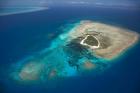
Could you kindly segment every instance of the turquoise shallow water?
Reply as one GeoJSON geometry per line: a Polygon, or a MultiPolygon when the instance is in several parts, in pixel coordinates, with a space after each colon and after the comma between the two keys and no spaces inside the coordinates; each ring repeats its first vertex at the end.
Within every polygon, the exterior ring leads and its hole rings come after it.
{"type": "Polygon", "coordinates": [[[79,77],[84,73],[86,76],[86,73],[89,73],[89,71],[94,74],[99,74],[100,71],[100,73],[109,67],[110,64],[106,62],[108,62],[108,61],[102,58],[98,58],[92,55],[92,52],[77,42],[77,39],[75,39],[71,41],[69,41],[68,34],[75,26],[79,25],[79,22],[68,25],[66,26],[69,26],[63,29],[65,29],[63,33],[62,33],[51,41],[50,46],[42,50],[35,54],[30,55],[21,60],[14,64],[9,73],[10,78],[12,78],[16,81],[22,83],[28,83],[30,84],[32,82],[47,82],[52,80],[53,78],[57,80],[58,78],[58,80],[62,78],[75,77],[75,76],[79,77]],[[84,66],[87,62],[88,61],[91,66],[89,69],[84,66]]]}
{"type": "MultiPolygon", "coordinates": [[[[74,93],[78,92],[83,93],[104,93],[102,92],[109,93],[139,93],[139,72],[140,74],[139,65],[139,55],[138,57],[139,49],[139,43],[131,50],[127,52],[124,56],[119,59],[107,70],[103,73],[97,76],[93,75],[86,74],[85,76],[79,77],[74,77],[62,78],[62,80],[55,80],[51,82],[50,81],[43,83],[32,84],[30,85],[18,84],[14,81],[9,78],[9,72],[14,71],[16,65],[17,68],[24,64],[24,60],[32,55],[37,56],[40,52],[43,53],[45,49],[49,47],[51,42],[55,39],[62,33],[70,29],[73,23],[77,22],[84,19],[100,21],[105,23],[116,24],[139,32],[140,29],[138,19],[139,19],[139,15],[137,11],[120,10],[98,9],[85,8],[81,9],[77,8],[72,12],[68,12],[72,10],[71,8],[65,9],[59,8],[55,8],[50,10],[33,13],[23,14],[1,17],[0,23],[3,30],[0,32],[0,36],[2,45],[0,49],[1,49],[1,60],[0,67],[1,76],[0,80],[1,86],[0,90],[5,93],[11,93],[11,91],[14,93],[18,93],[19,91],[23,91],[23,93],[27,92],[28,93],[32,92],[37,93],[42,93],[46,92],[51,93],[55,93],[60,92],[64,93],[68,92],[69,93],[73,92],[74,93]],[[9,70],[12,66],[15,67],[9,70]],[[66,29],[64,28],[69,27],[66,29]],[[16,63],[19,62],[19,64],[16,63]]],[[[56,55],[54,59],[49,60],[54,60],[58,58],[62,55],[56,55]]],[[[58,54],[57,50],[51,53],[52,55],[58,54]]],[[[65,60],[64,58],[60,60],[65,60]]]]}

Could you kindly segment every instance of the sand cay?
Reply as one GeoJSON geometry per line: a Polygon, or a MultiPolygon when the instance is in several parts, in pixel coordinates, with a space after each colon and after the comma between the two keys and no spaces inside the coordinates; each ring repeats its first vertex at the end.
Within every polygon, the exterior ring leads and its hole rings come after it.
{"type": "Polygon", "coordinates": [[[96,55],[97,57],[105,58],[105,59],[112,59],[118,56],[120,53],[123,53],[125,49],[125,50],[134,44],[136,41],[138,41],[139,38],[139,34],[130,30],[125,29],[114,26],[87,20],[86,21],[82,21],[72,29],[72,31],[69,32],[68,34],[68,41],[74,40],[72,40],[77,38],[84,38],[78,43],[81,43],[83,46],[87,47],[89,49],[93,52],[94,56],[96,55]],[[89,42],[91,45],[88,45],[88,43],[86,44],[83,43],[82,40],[85,40],[85,39],[87,35],[89,36],[90,35],[96,38],[91,38],[89,40],[86,40],[87,43],[89,41],[89,42]],[[97,46],[97,42],[91,42],[92,40],[91,39],[97,39],[99,41],[99,44],[98,44],[100,46],[96,47],[97,46]],[[94,46],[94,44],[91,44],[91,43],[95,43],[96,46],[94,46]],[[92,45],[95,47],[92,47],[92,45]]]}

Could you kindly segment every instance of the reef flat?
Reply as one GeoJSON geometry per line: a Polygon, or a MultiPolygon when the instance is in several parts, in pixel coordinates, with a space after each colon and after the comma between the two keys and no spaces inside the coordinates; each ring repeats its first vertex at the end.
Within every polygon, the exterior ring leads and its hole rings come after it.
{"type": "Polygon", "coordinates": [[[21,61],[18,62],[15,68],[14,72],[12,72],[12,76],[15,80],[24,82],[37,81],[43,81],[64,77],[68,77],[81,75],[85,73],[93,71],[93,73],[97,73],[103,71],[111,65],[108,61],[111,61],[109,60],[117,57],[131,46],[138,41],[139,37],[139,34],[130,30],[109,25],[92,21],[83,20],[85,21],[81,21],[68,31],[59,35],[57,38],[52,41],[50,47],[47,48],[39,52],[38,55],[33,55],[25,60],[21,61]]]}
{"type": "Polygon", "coordinates": [[[93,54],[99,57],[101,57],[107,59],[112,59],[119,55],[121,53],[125,50],[131,46],[137,41],[138,41],[139,36],[138,33],[132,31],[127,29],[125,29],[118,27],[97,22],[89,21],[81,21],[78,26],[77,26],[70,32],[69,32],[68,36],[69,40],[75,39],[76,38],[80,38],[88,36],[88,37],[90,36],[91,37],[89,39],[84,40],[85,38],[83,40],[79,41],[80,44],[80,41],[82,45],[89,48],[92,52],[93,50],[93,54]],[[86,41],[88,43],[83,43],[83,41],[86,41]],[[94,37],[95,38],[91,38],[92,37],[94,37]],[[89,43],[91,44],[88,44],[89,43]]]}

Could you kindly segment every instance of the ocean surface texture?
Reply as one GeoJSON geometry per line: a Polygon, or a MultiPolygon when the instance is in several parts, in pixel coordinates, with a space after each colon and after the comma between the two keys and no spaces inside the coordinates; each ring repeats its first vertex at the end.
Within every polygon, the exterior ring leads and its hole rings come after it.
{"type": "MultiPolygon", "coordinates": [[[[73,7],[53,7],[46,10],[28,13],[15,14],[13,15],[0,16],[0,93],[140,93],[140,54],[139,56],[140,50],[140,44],[139,42],[130,48],[124,53],[110,63],[109,64],[104,61],[98,65],[102,64],[100,68],[101,71],[95,71],[85,72],[81,75],[77,75],[75,71],[76,68],[69,68],[65,63],[65,70],[68,74],[61,72],[63,67],[62,64],[59,68],[59,75],[62,78],[58,78],[48,79],[51,77],[45,77],[46,73],[50,73],[44,71],[45,74],[38,74],[41,80],[36,82],[24,82],[19,80],[18,73],[22,66],[25,66],[27,60],[31,60],[35,61],[36,60],[40,61],[41,57],[45,61],[51,61],[47,65],[51,64],[52,67],[57,65],[58,66],[57,62],[61,64],[62,61],[67,61],[67,57],[62,49],[57,47],[56,48],[57,44],[61,43],[64,41],[59,42],[58,38],[61,34],[65,33],[75,26],[79,21],[84,20],[88,20],[95,21],[120,27],[132,30],[140,34],[140,11],[133,9],[131,10],[127,9],[123,9],[91,7],[73,7]],[[46,59],[43,57],[47,55],[46,59]],[[48,48],[51,48],[48,52],[48,48]]],[[[35,68],[36,70],[40,67],[44,68],[39,63],[35,68]]],[[[77,56],[78,55],[74,54],[73,58],[76,58],[72,62],[76,61],[77,56]]],[[[71,53],[75,53],[73,50],[71,53]]],[[[50,69],[49,67],[44,69],[50,69]]],[[[78,47],[76,50],[78,49],[81,51],[78,47]]],[[[26,77],[29,79],[31,77],[26,77]]],[[[53,76],[54,74],[49,75],[53,76]]]]}

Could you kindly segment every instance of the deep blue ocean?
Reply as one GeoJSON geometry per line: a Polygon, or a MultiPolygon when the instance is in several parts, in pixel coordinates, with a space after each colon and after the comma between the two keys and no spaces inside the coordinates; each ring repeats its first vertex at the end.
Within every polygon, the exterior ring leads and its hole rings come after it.
{"type": "Polygon", "coordinates": [[[140,33],[140,10],[126,9],[119,9],[87,7],[53,7],[46,10],[36,12],[21,14],[2,16],[0,18],[0,93],[140,93],[140,43],[136,44],[136,46],[130,49],[122,56],[114,62],[113,66],[112,66],[101,74],[96,76],[89,75],[81,77],[72,77],[65,79],[61,81],[54,81],[53,84],[38,84],[26,85],[18,84],[8,78],[9,71],[10,67],[18,61],[30,55],[34,54],[43,49],[49,46],[51,41],[64,31],[67,26],[80,20],[91,20],[119,26],[133,30],[140,33]]]}

